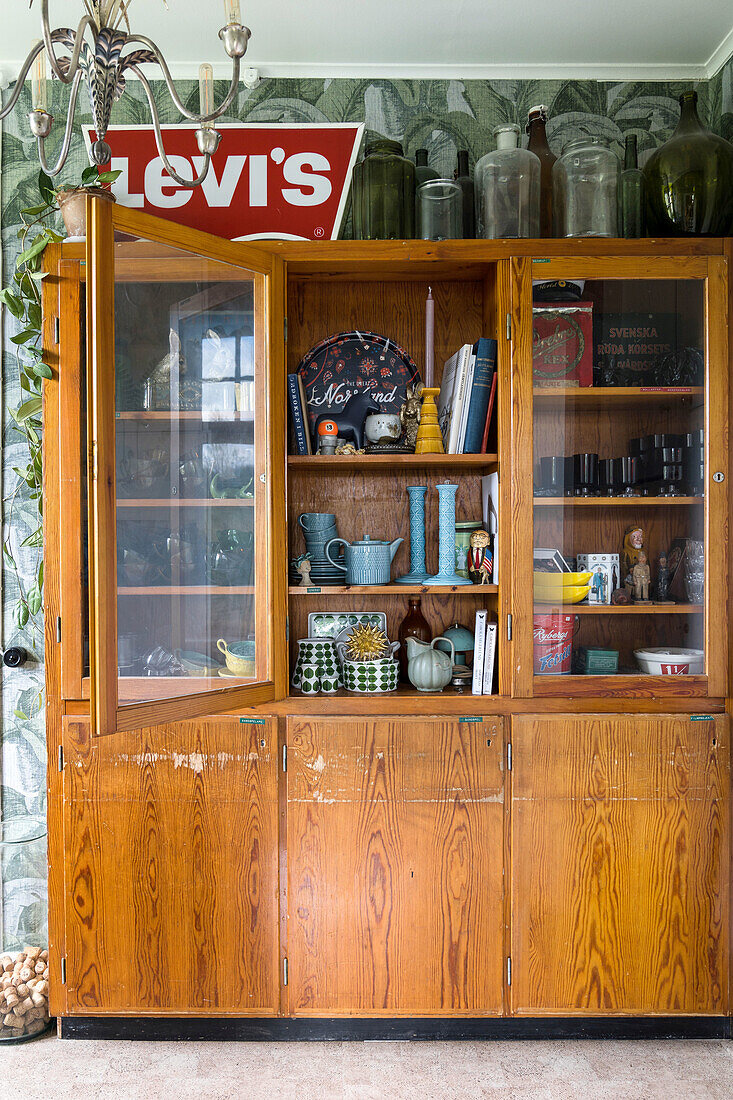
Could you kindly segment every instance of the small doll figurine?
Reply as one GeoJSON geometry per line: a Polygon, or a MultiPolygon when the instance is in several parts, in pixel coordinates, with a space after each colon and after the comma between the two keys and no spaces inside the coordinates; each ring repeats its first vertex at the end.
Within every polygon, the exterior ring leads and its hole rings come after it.
{"type": "Polygon", "coordinates": [[[633,588],[633,603],[649,603],[650,571],[645,552],[642,550],[639,552],[637,561],[632,570],[633,588]]]}
{"type": "Polygon", "coordinates": [[[644,533],[642,528],[634,525],[627,528],[624,536],[621,561],[621,566],[622,574],[625,578],[631,573],[638,560],[640,553],[644,552],[644,533]]]}
{"type": "Polygon", "coordinates": [[[493,571],[493,556],[490,546],[490,535],[484,530],[480,529],[473,532],[470,537],[470,548],[467,554],[467,569],[469,577],[473,584],[481,585],[490,583],[493,571]]]}
{"type": "Polygon", "coordinates": [[[414,388],[409,384],[406,390],[406,399],[400,410],[400,419],[403,431],[403,441],[413,452],[415,448],[420,418],[421,403],[420,398],[423,388],[422,383],[418,383],[414,388]]]}
{"type": "Polygon", "coordinates": [[[675,602],[669,599],[668,591],[670,582],[670,572],[667,563],[667,554],[661,553],[658,559],[658,566],[654,589],[654,597],[653,602],[656,604],[671,604],[675,602]]]}
{"type": "Polygon", "coordinates": [[[295,559],[294,564],[297,571],[301,575],[300,587],[308,587],[311,583],[310,578],[311,566],[310,553],[306,553],[295,559]]]}

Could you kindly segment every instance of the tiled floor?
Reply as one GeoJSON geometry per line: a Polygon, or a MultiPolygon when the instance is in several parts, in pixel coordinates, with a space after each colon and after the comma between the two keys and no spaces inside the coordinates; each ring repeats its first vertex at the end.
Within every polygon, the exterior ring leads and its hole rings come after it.
{"type": "Polygon", "coordinates": [[[0,1049],[0,1100],[90,1100],[325,1100],[582,1100],[729,1100],[733,1094],[733,1044],[725,1041],[610,1042],[580,1041],[477,1043],[335,1043],[162,1043],[58,1040],[51,1036],[34,1043],[0,1049]]]}

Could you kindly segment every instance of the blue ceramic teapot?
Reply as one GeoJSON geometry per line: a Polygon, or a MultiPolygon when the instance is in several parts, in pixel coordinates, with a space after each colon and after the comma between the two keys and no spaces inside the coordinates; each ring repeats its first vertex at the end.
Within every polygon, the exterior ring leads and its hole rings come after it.
{"type": "Polygon", "coordinates": [[[383,540],[374,540],[365,535],[363,540],[350,543],[341,538],[333,538],[326,545],[325,550],[328,560],[337,568],[345,572],[345,584],[350,585],[385,585],[390,583],[391,563],[403,539],[399,538],[390,543],[383,540]],[[331,547],[342,543],[345,551],[345,565],[341,560],[331,557],[331,547]]]}

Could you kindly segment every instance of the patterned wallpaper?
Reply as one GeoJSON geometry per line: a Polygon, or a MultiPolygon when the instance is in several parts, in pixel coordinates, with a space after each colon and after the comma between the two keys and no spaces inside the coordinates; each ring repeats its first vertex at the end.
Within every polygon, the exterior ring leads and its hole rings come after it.
{"type": "MultiPolygon", "coordinates": [[[[542,101],[550,107],[549,140],[557,152],[569,137],[585,132],[608,139],[620,154],[625,133],[636,132],[642,158],[668,138],[679,116],[677,97],[688,85],[676,82],[510,81],[287,80],[264,80],[256,89],[243,89],[229,120],[284,122],[365,121],[368,131],[400,140],[409,155],[422,146],[429,148],[431,164],[443,174],[452,174],[458,148],[468,148],[472,164],[493,146],[492,129],[501,122],[516,122],[523,128],[529,107],[542,101]]],[[[12,616],[17,581],[6,568],[3,575],[3,647],[22,643],[35,657],[21,670],[2,669],[1,806],[3,817],[43,810],[45,795],[44,731],[42,705],[43,651],[38,631],[15,631],[12,616]]],[[[38,170],[34,144],[25,122],[30,105],[27,92],[3,127],[1,217],[4,279],[8,278],[16,252],[19,210],[37,201],[33,186],[38,170]]],[[[2,350],[3,436],[3,498],[17,490],[18,440],[7,411],[19,403],[17,371],[9,340],[15,322],[5,312],[2,350]]],[[[729,62],[712,80],[698,86],[701,116],[717,131],[733,139],[733,62],[729,62]]],[[[6,931],[23,923],[35,898],[43,894],[43,883],[20,863],[6,870],[2,901],[6,931]]],[[[21,584],[31,572],[31,552],[18,549],[23,538],[32,528],[22,490],[16,497],[10,529],[6,506],[4,538],[10,538],[21,563],[21,584]]],[[[139,90],[133,80],[115,109],[114,122],[145,123],[149,118],[139,90]]],[[[76,181],[86,161],[78,124],[91,121],[88,111],[79,115],[66,177],[76,181]]],[[[176,122],[178,117],[159,82],[155,85],[163,122],[176,122]]],[[[66,89],[54,84],[52,110],[58,119],[65,117],[66,89]]],[[[197,85],[189,81],[179,84],[179,93],[198,109],[197,85]]]]}

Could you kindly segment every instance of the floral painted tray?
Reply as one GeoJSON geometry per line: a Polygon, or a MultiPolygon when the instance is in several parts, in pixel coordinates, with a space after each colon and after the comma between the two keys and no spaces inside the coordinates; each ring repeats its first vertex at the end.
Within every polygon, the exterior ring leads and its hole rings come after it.
{"type": "Polygon", "coordinates": [[[376,626],[386,632],[387,617],[385,612],[355,613],[310,612],[308,616],[308,637],[313,638],[334,638],[347,627],[352,627],[359,624],[376,626]]]}

